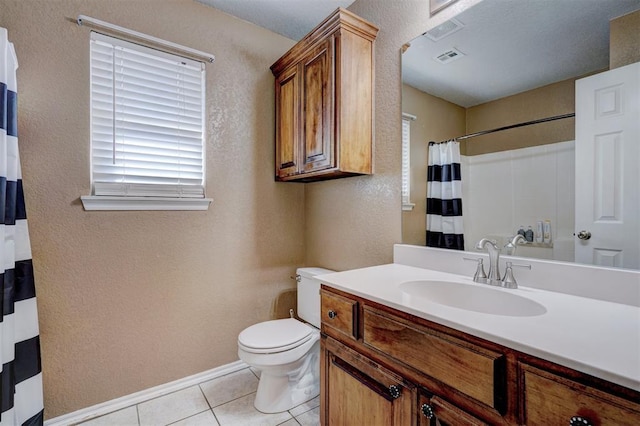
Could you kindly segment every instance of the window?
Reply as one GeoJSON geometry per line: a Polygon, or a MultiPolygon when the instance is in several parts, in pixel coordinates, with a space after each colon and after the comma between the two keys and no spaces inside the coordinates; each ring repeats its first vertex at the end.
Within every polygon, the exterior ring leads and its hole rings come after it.
{"type": "Polygon", "coordinates": [[[410,173],[410,123],[417,118],[409,114],[403,113],[402,120],[402,210],[413,210],[415,204],[411,203],[410,196],[410,182],[411,178],[410,173]]]}
{"type": "Polygon", "coordinates": [[[91,165],[93,197],[82,197],[87,210],[87,201],[106,199],[121,206],[108,209],[176,209],[169,205],[195,205],[208,206],[209,200],[205,199],[205,156],[204,117],[205,69],[203,63],[93,32],[91,37],[91,165]],[[135,207],[147,204],[147,208],[135,207]]]}

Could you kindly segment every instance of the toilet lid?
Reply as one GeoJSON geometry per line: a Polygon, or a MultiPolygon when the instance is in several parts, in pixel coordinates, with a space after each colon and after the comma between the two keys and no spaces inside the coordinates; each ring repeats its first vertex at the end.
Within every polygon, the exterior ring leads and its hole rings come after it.
{"type": "Polygon", "coordinates": [[[271,351],[278,349],[283,350],[296,347],[305,342],[311,337],[313,330],[311,327],[297,320],[289,318],[290,319],[284,319],[268,321],[252,325],[241,332],[238,337],[238,341],[244,348],[258,352],[271,351]]]}

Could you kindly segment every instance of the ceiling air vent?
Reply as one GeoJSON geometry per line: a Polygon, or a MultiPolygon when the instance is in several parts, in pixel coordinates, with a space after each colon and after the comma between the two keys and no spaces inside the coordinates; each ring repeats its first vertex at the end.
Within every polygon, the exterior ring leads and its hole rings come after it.
{"type": "Polygon", "coordinates": [[[424,35],[430,39],[435,42],[440,40],[446,37],[463,28],[464,26],[461,22],[455,19],[450,19],[442,24],[426,32],[424,35]]]}
{"type": "Polygon", "coordinates": [[[434,57],[435,60],[443,64],[446,64],[454,61],[466,55],[463,54],[463,53],[453,47],[445,52],[434,57]]]}

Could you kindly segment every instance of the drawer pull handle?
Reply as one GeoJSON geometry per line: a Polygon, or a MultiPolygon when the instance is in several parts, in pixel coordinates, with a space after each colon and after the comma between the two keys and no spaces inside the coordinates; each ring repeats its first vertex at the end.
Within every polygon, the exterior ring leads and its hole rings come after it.
{"type": "Polygon", "coordinates": [[[593,426],[593,423],[587,419],[580,416],[572,416],[570,420],[569,425],[572,426],[593,426]]]}
{"type": "Polygon", "coordinates": [[[333,311],[334,310],[329,310],[328,313],[328,317],[331,319],[333,319],[337,317],[338,316],[337,312],[333,311]]]}
{"type": "Polygon", "coordinates": [[[431,405],[427,404],[423,404],[421,407],[421,411],[424,417],[430,419],[434,417],[434,413],[433,408],[431,405]]]}
{"type": "Polygon", "coordinates": [[[390,385],[389,388],[389,392],[392,398],[394,399],[398,399],[401,395],[401,388],[395,385],[390,385]]]}

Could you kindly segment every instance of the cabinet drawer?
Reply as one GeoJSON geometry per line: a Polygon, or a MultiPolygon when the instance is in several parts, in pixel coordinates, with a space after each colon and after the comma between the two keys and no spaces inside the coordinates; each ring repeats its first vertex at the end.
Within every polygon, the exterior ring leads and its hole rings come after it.
{"type": "Polygon", "coordinates": [[[386,354],[459,391],[503,413],[506,408],[506,372],[506,361],[503,354],[481,348],[448,335],[431,330],[365,306],[364,311],[364,328],[363,343],[386,354]]]}
{"type": "Polygon", "coordinates": [[[436,425],[444,426],[454,425],[457,426],[488,426],[488,424],[442,399],[436,396],[428,397],[425,395],[420,395],[419,406],[420,413],[419,418],[419,426],[428,426],[434,423],[433,418],[437,419],[436,425]],[[426,410],[425,405],[429,407],[426,410]],[[432,416],[430,419],[428,415],[432,416]]]}
{"type": "Polygon", "coordinates": [[[524,423],[530,425],[569,424],[570,419],[575,416],[579,416],[588,420],[593,426],[606,425],[640,425],[640,405],[631,402],[539,369],[530,366],[526,364],[520,364],[521,377],[524,389],[523,396],[524,423]]]}
{"type": "Polygon", "coordinates": [[[323,329],[329,327],[353,339],[357,339],[358,335],[357,330],[357,301],[322,290],[321,293],[321,318],[323,329]]]}

